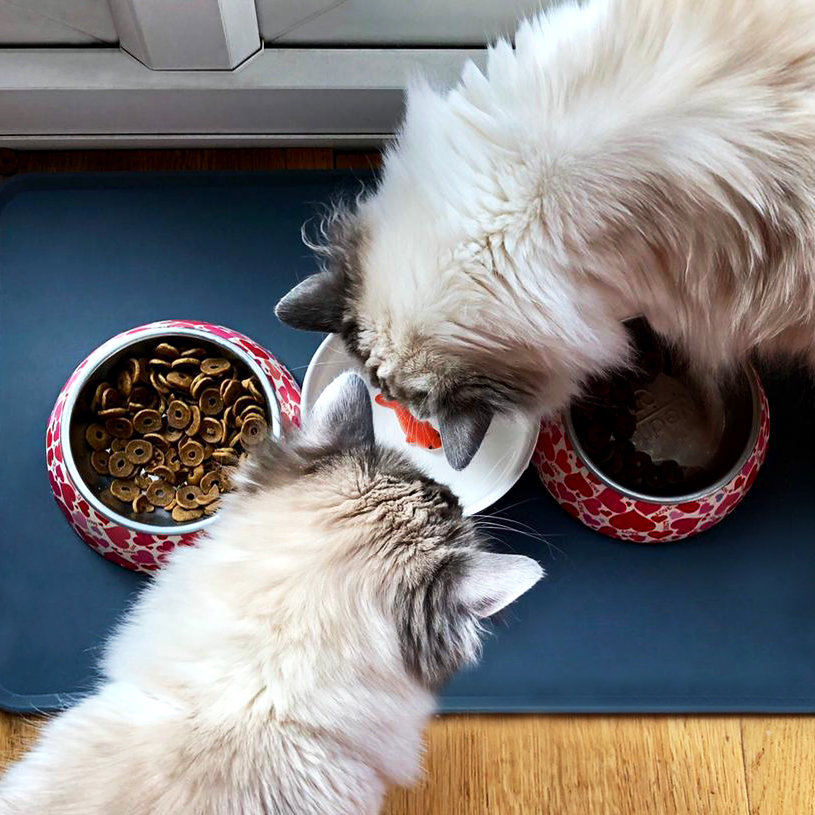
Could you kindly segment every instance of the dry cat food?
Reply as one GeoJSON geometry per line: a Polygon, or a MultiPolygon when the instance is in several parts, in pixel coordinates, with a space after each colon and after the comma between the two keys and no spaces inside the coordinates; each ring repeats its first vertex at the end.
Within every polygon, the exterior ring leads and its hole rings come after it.
{"type": "Polygon", "coordinates": [[[96,472],[111,479],[102,499],[116,508],[116,501],[127,504],[134,515],[164,509],[178,523],[190,522],[216,512],[220,495],[230,489],[228,469],[240,462],[269,434],[264,395],[253,376],[242,377],[231,361],[199,347],[182,348],[164,341],[155,345],[150,357],[129,359],[123,368],[96,386],[90,407],[95,419],[84,431],[91,465],[96,472]]]}
{"type": "Polygon", "coordinates": [[[637,430],[637,404],[635,389],[653,382],[660,373],[673,374],[679,366],[676,359],[646,327],[638,326],[632,331],[638,352],[635,376],[616,376],[595,380],[590,384],[584,397],[572,407],[572,418],[576,434],[593,461],[601,470],[621,485],[635,491],[656,496],[675,494],[676,488],[684,482],[686,474],[681,465],[672,459],[654,461],[648,453],[636,448],[632,440],[637,430]]]}

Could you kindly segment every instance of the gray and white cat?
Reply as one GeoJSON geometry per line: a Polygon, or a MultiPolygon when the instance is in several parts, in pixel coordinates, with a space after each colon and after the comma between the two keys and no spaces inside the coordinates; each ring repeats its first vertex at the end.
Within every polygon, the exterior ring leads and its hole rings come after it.
{"type": "Polygon", "coordinates": [[[642,314],[666,340],[682,348],[702,373],[720,374],[755,352],[796,356],[815,366],[815,4],[810,0],[590,0],[564,3],[519,26],[513,46],[502,40],[489,51],[485,73],[469,63],[458,86],[445,94],[419,83],[409,91],[406,116],[398,141],[386,155],[380,184],[355,210],[339,211],[323,225],[324,272],[305,281],[278,305],[279,317],[297,327],[341,333],[378,385],[420,414],[438,417],[446,455],[454,467],[466,466],[487,430],[493,413],[519,407],[543,413],[561,408],[590,377],[630,363],[625,319],[642,314]]]}
{"type": "Polygon", "coordinates": [[[434,706],[434,690],[458,668],[478,657],[482,620],[516,599],[543,575],[539,565],[527,557],[487,553],[453,495],[395,454],[375,446],[369,394],[360,377],[348,373],[334,382],[316,404],[306,430],[285,444],[270,443],[242,475],[212,531],[194,547],[178,551],[128,614],[107,648],[99,690],[47,725],[37,746],[0,781],[0,814],[5,815],[354,815],[379,812],[386,785],[411,783],[419,773],[422,730],[434,706]]]}

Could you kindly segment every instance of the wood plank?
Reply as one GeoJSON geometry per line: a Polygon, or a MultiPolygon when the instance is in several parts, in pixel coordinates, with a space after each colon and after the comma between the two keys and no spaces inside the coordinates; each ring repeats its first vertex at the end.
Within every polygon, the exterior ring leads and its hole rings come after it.
{"type": "Polygon", "coordinates": [[[536,716],[503,717],[459,716],[434,720],[428,734],[427,780],[413,791],[395,790],[388,799],[387,815],[466,815],[550,813],[556,815],[745,815],[749,812],[743,773],[739,720],[731,717],[614,717],[536,716]]]}
{"type": "Polygon", "coordinates": [[[287,148],[285,151],[286,169],[290,170],[313,169],[332,169],[334,166],[333,151],[329,148],[287,148]]]}
{"type": "Polygon", "coordinates": [[[335,168],[340,169],[375,170],[380,168],[382,164],[382,153],[375,151],[368,151],[364,152],[356,151],[335,151],[335,168]]]}
{"type": "Polygon", "coordinates": [[[43,721],[43,717],[16,715],[10,714],[0,711],[0,774],[10,764],[17,759],[32,745],[36,738],[43,721]]]}
{"type": "Polygon", "coordinates": [[[801,716],[778,717],[744,717],[741,721],[742,740],[747,788],[751,807],[751,815],[802,815],[815,811],[815,718],[801,716]]]}
{"type": "MultiPolygon", "coordinates": [[[[743,772],[739,719],[731,717],[606,717],[524,716],[514,717],[458,716],[435,719],[428,733],[427,779],[414,791],[396,790],[390,795],[386,815],[503,815],[545,813],[568,815],[745,815],[749,812],[743,772]]],[[[757,765],[764,794],[762,809],[753,809],[753,815],[800,815],[811,810],[813,752],[810,748],[808,769],[783,758],[788,736],[797,747],[796,758],[802,757],[807,743],[812,744],[812,719],[788,729],[772,729],[779,762],[789,765],[785,784],[776,789],[776,772],[757,765]]],[[[36,736],[38,719],[0,714],[0,769],[20,755],[36,736]]]]}
{"type": "Polygon", "coordinates": [[[293,150],[277,148],[227,149],[89,150],[68,151],[46,150],[0,150],[0,175],[10,176],[16,173],[33,172],[64,172],[153,171],[172,172],[195,171],[262,171],[292,169],[330,169],[334,166],[332,150],[325,148],[300,148],[293,150]]]}

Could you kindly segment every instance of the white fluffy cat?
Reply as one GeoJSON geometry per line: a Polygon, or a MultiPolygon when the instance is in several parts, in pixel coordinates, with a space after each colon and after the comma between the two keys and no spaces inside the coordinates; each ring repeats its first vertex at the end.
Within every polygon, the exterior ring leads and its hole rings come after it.
{"type": "Polygon", "coordinates": [[[378,812],[387,784],[408,784],[418,775],[422,729],[434,706],[433,690],[462,664],[473,660],[479,651],[480,621],[516,598],[541,578],[541,567],[527,557],[486,553],[451,492],[423,476],[399,456],[375,446],[369,394],[360,377],[348,374],[335,382],[317,403],[307,430],[286,444],[271,444],[256,457],[210,533],[193,548],[179,550],[139,599],[108,647],[98,691],[47,725],[37,746],[0,781],[1,815],[352,815],[378,812]]]}
{"type": "Polygon", "coordinates": [[[441,94],[422,83],[410,90],[405,120],[397,144],[387,153],[379,186],[352,211],[337,211],[325,222],[321,249],[326,267],[280,301],[278,316],[297,327],[340,332],[367,367],[374,382],[421,414],[439,417],[445,452],[454,466],[465,467],[479,445],[494,412],[518,406],[543,413],[562,407],[590,377],[629,363],[624,319],[642,314],[665,339],[685,350],[700,370],[722,372],[754,352],[782,353],[815,362],[815,4],[810,0],[591,0],[583,4],[566,3],[519,26],[514,46],[501,41],[489,51],[485,75],[470,63],[457,87],[441,94]]]}

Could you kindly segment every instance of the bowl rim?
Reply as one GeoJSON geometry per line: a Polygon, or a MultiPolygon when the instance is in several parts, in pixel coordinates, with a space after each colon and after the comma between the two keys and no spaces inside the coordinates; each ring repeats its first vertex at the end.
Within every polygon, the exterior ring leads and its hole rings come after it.
{"type": "Polygon", "coordinates": [[[755,450],[763,419],[765,409],[761,396],[763,389],[758,372],[751,363],[740,368],[746,374],[750,387],[752,406],[752,422],[749,436],[742,452],[736,461],[726,473],[710,485],[703,489],[677,496],[663,497],[641,493],[623,486],[601,471],[594,463],[580,442],[574,428],[570,407],[566,408],[561,415],[566,435],[580,461],[598,480],[618,493],[630,499],[657,505],[672,506],[705,498],[716,493],[735,479],[755,450]]]}
{"type": "Polygon", "coordinates": [[[132,520],[106,505],[95,495],[77,469],[70,443],[70,425],[78,397],[86,384],[109,358],[130,346],[151,338],[177,336],[189,336],[204,340],[222,348],[240,359],[258,379],[267,401],[271,416],[270,426],[274,438],[280,438],[282,426],[280,408],[276,395],[268,377],[248,352],[203,326],[180,326],[147,324],[144,330],[131,329],[116,335],[103,343],[87,357],[87,361],[79,375],[72,383],[67,394],[60,420],[60,441],[65,469],[80,495],[100,514],[119,526],[153,536],[183,536],[203,530],[218,518],[218,513],[190,523],[167,526],[159,526],[132,520]]]}

